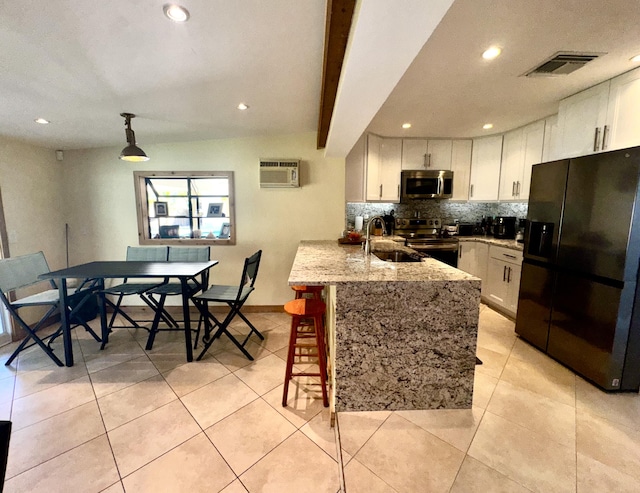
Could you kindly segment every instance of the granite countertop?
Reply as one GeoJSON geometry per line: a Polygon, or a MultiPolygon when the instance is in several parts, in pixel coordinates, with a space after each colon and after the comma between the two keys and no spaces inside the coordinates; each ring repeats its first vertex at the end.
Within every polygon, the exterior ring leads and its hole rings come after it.
{"type": "MultiPolygon", "coordinates": [[[[442,281],[479,281],[479,279],[466,273],[432,258],[426,258],[419,262],[386,262],[379,259],[373,254],[366,256],[359,245],[340,245],[335,241],[300,241],[288,281],[289,285],[321,285],[351,282],[374,282],[385,281],[389,282],[442,281]]],[[[410,252],[414,251],[391,240],[373,238],[372,249],[376,251],[404,250],[410,252]]]]}
{"type": "Polygon", "coordinates": [[[467,242],[472,241],[485,243],[515,250],[523,251],[523,243],[519,243],[515,240],[511,239],[500,239],[494,238],[490,236],[458,236],[459,242],[467,242]]]}

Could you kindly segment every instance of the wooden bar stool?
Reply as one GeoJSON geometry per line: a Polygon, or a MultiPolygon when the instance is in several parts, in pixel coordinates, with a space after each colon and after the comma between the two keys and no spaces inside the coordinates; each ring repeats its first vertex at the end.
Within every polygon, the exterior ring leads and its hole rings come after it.
{"type": "Polygon", "coordinates": [[[292,318],[292,322],[287,359],[282,406],[287,407],[288,388],[291,378],[301,376],[319,376],[321,381],[323,402],[325,408],[329,406],[326,382],[327,367],[323,317],[326,307],[325,303],[317,299],[299,298],[285,304],[284,309],[292,318]],[[300,357],[318,357],[319,373],[300,372],[294,373],[293,369],[295,356],[300,357]],[[315,353],[304,352],[314,348],[318,348],[315,353]],[[308,322],[312,320],[313,330],[308,322]]]}
{"type": "Polygon", "coordinates": [[[296,285],[292,286],[292,288],[295,292],[295,299],[300,299],[305,297],[304,294],[311,294],[312,299],[322,300],[322,292],[325,286],[316,286],[296,285]]]}

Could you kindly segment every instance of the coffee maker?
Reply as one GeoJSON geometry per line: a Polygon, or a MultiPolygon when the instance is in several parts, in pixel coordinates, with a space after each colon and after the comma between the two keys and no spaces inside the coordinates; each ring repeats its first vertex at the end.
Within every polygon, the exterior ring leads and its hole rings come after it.
{"type": "Polygon", "coordinates": [[[512,216],[496,216],[494,223],[494,237],[501,239],[515,239],[516,235],[516,224],[517,218],[512,216]]]}

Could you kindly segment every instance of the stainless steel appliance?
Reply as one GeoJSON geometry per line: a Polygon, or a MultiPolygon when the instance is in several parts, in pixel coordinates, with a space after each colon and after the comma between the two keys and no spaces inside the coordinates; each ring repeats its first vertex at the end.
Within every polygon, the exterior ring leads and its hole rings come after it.
{"type": "Polygon", "coordinates": [[[458,239],[453,237],[442,237],[441,231],[442,225],[440,218],[427,218],[423,219],[419,218],[410,219],[396,218],[395,225],[395,234],[405,238],[405,245],[410,248],[455,267],[457,266],[458,243],[458,239]]]}
{"type": "Polygon", "coordinates": [[[493,233],[495,238],[504,239],[515,239],[516,233],[516,224],[517,218],[509,216],[499,216],[495,218],[494,227],[493,233]]]}
{"type": "Polygon", "coordinates": [[[637,288],[640,251],[640,214],[636,207],[640,205],[639,175],[640,171],[640,147],[541,164],[533,167],[524,248],[524,256],[515,331],[522,337],[603,389],[612,390],[638,391],[640,383],[640,292],[637,288]]]}
{"type": "Polygon", "coordinates": [[[448,170],[407,170],[401,172],[401,195],[400,199],[403,204],[417,199],[438,199],[451,198],[453,186],[453,172],[448,170]]]}

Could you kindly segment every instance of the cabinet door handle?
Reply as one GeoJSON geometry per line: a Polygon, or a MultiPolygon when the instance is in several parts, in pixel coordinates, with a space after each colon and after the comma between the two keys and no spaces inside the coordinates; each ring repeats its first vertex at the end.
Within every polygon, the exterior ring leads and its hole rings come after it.
{"type": "Polygon", "coordinates": [[[595,152],[599,151],[599,145],[600,131],[600,127],[596,127],[595,129],[594,140],[593,151],[595,152]]]}
{"type": "Polygon", "coordinates": [[[516,183],[514,180],[512,183],[512,196],[515,196],[516,194],[516,183]]]}
{"type": "Polygon", "coordinates": [[[506,280],[506,278],[507,266],[504,266],[503,269],[503,282],[507,281],[506,280]]]}
{"type": "Polygon", "coordinates": [[[520,194],[521,185],[520,181],[515,182],[517,183],[516,193],[519,198],[520,194]]]}
{"type": "Polygon", "coordinates": [[[608,146],[607,143],[607,139],[609,128],[608,124],[603,127],[602,146],[602,150],[606,150],[608,146]]]}
{"type": "Polygon", "coordinates": [[[383,185],[381,183],[380,185],[379,198],[382,198],[383,185]]]}
{"type": "Polygon", "coordinates": [[[511,277],[511,271],[512,271],[511,267],[508,267],[508,271],[507,282],[510,283],[511,277]]]}
{"type": "Polygon", "coordinates": [[[398,184],[398,186],[397,197],[400,198],[400,184],[398,184]]]}
{"type": "Polygon", "coordinates": [[[427,167],[431,167],[431,155],[429,152],[427,155],[427,167]]]}
{"type": "Polygon", "coordinates": [[[517,257],[513,255],[507,254],[503,254],[503,256],[514,259],[518,258],[517,257]]]}
{"type": "Polygon", "coordinates": [[[423,156],[423,167],[426,168],[428,167],[427,159],[428,155],[426,152],[423,156]]]}
{"type": "Polygon", "coordinates": [[[470,186],[470,197],[473,197],[473,192],[474,186],[472,183],[470,186]]]}
{"type": "Polygon", "coordinates": [[[458,251],[458,258],[460,258],[461,260],[462,256],[462,250],[461,247],[458,251]]]}

